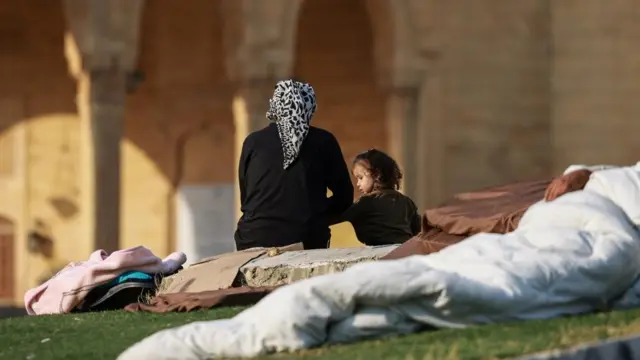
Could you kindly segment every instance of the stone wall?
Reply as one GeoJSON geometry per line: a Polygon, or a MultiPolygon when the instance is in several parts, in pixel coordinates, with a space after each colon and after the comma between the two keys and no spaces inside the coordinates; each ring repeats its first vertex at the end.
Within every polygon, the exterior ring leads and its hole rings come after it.
{"type": "Polygon", "coordinates": [[[124,135],[130,143],[124,157],[123,191],[122,246],[149,244],[154,252],[165,253],[170,250],[172,235],[174,188],[180,184],[233,183],[235,165],[233,160],[234,144],[234,127],[231,106],[234,88],[227,78],[224,63],[223,36],[219,1],[196,0],[187,6],[168,0],[147,1],[142,20],[139,68],[145,75],[145,79],[137,90],[128,100],[124,135]]]}
{"type": "Polygon", "coordinates": [[[16,287],[14,296],[21,300],[26,288],[36,285],[36,279],[62,263],[86,257],[90,250],[90,245],[77,239],[79,216],[76,212],[79,192],[77,172],[78,168],[78,122],[74,102],[75,90],[73,82],[67,75],[67,67],[63,54],[64,18],[61,3],[56,1],[42,3],[34,0],[16,1],[2,0],[0,4],[0,126],[3,157],[12,159],[9,171],[0,176],[0,213],[16,223],[15,245],[14,250],[16,287]],[[42,231],[54,240],[54,258],[46,261],[41,256],[27,256],[27,233],[36,227],[37,222],[41,224],[42,231]]]}
{"type": "Polygon", "coordinates": [[[552,80],[553,88],[553,126],[554,170],[561,171],[570,163],[635,164],[640,158],[640,142],[635,138],[640,129],[640,104],[637,100],[640,93],[640,63],[636,60],[640,52],[640,44],[637,40],[640,35],[640,8],[634,0],[605,1],[601,0],[553,2],[553,55],[554,64],[552,80]]]}
{"type": "MultiPolygon", "coordinates": [[[[445,184],[441,191],[447,194],[498,184],[549,176],[552,156],[550,125],[550,95],[549,22],[550,18],[548,2],[539,0],[511,1],[473,1],[456,0],[444,2],[432,9],[440,13],[433,30],[440,48],[434,76],[439,80],[440,111],[437,115],[443,125],[443,134],[446,140],[443,145],[444,169],[429,169],[444,172],[445,184]]],[[[425,116],[430,116],[427,108],[425,116]]]]}

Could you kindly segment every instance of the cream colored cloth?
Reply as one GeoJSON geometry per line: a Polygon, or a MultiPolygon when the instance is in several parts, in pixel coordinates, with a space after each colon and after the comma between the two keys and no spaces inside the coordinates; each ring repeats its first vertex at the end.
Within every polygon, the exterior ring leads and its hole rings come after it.
{"type": "Polygon", "coordinates": [[[288,251],[293,251],[304,250],[301,242],[284,247],[278,248],[253,248],[235,252],[227,253],[204,259],[196,263],[176,274],[163,280],[163,284],[160,286],[159,295],[169,294],[183,292],[196,292],[217,290],[230,288],[238,275],[241,267],[252,260],[266,255],[271,256],[288,251]]]}

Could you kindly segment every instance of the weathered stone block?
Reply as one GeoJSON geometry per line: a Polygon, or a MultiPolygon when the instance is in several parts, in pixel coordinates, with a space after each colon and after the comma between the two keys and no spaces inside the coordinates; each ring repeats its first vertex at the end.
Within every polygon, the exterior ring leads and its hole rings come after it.
{"type": "Polygon", "coordinates": [[[349,248],[323,249],[289,252],[273,257],[263,257],[253,260],[242,267],[239,274],[242,283],[253,287],[264,286],[275,286],[282,285],[324,274],[340,272],[355,264],[368,261],[374,261],[387,254],[399,245],[390,245],[375,247],[349,248]]]}

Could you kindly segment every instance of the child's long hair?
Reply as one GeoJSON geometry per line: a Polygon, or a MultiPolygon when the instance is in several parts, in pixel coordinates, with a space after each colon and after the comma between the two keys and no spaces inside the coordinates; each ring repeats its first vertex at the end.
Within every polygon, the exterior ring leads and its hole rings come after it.
{"type": "Polygon", "coordinates": [[[387,190],[391,189],[396,190],[400,190],[400,185],[403,175],[396,161],[384,152],[376,149],[371,149],[357,155],[353,161],[353,165],[360,164],[369,170],[374,181],[373,191],[387,190]]]}

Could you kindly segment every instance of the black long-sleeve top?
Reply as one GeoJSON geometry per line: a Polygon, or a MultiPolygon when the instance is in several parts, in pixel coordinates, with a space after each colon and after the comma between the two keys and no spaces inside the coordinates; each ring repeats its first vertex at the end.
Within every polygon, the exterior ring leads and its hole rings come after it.
{"type": "Polygon", "coordinates": [[[265,128],[249,135],[244,141],[239,164],[239,181],[242,216],[239,221],[235,235],[236,246],[238,250],[254,247],[265,247],[284,246],[299,242],[304,244],[305,249],[326,248],[331,236],[329,225],[336,223],[344,211],[353,203],[353,187],[348,169],[336,138],[329,132],[315,127],[311,127],[296,161],[287,168],[283,170],[283,152],[276,125],[271,124],[265,128]],[[331,190],[332,196],[327,198],[327,189],[331,190]]]}
{"type": "Polygon", "coordinates": [[[342,220],[351,222],[359,241],[371,246],[403,243],[419,233],[421,229],[421,220],[414,202],[408,197],[395,190],[384,190],[372,194],[363,196],[342,215],[342,220]]]}

